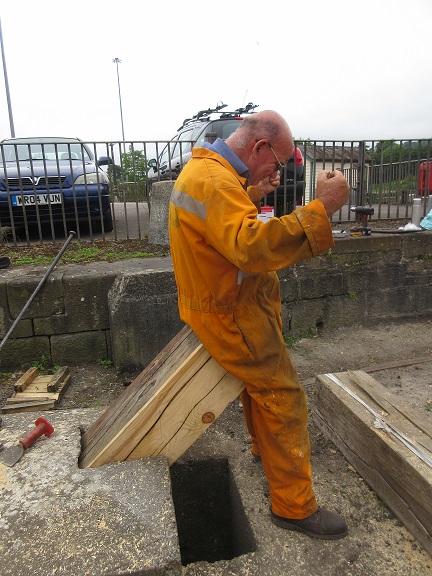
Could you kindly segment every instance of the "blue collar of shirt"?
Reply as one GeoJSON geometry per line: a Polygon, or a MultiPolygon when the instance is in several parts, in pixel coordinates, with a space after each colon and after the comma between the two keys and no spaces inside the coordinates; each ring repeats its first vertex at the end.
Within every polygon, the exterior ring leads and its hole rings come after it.
{"type": "Polygon", "coordinates": [[[205,142],[201,147],[209,149],[215,152],[221,156],[230,163],[239,175],[246,178],[249,176],[248,168],[238,157],[225,142],[222,138],[218,138],[212,143],[205,142]]]}

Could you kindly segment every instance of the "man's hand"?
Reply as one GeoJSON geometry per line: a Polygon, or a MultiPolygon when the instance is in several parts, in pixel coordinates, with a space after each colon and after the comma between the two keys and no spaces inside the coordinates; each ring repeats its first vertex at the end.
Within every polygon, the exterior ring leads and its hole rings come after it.
{"type": "Polygon", "coordinates": [[[319,173],[317,180],[316,195],[322,202],[329,217],[339,210],[347,201],[349,196],[350,187],[342,173],[343,172],[337,171],[332,172],[324,170],[319,173]]]}
{"type": "Polygon", "coordinates": [[[276,171],[276,177],[267,177],[258,183],[257,187],[258,187],[260,198],[262,198],[268,194],[274,191],[280,184],[280,171],[276,171]]]}

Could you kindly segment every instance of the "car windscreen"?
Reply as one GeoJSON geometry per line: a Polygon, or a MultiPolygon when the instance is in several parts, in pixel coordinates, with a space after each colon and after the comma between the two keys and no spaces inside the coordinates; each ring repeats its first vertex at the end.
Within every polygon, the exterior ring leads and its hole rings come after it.
{"type": "Polygon", "coordinates": [[[77,160],[92,161],[85,147],[78,143],[65,143],[51,143],[47,144],[39,143],[25,143],[3,144],[0,148],[1,159],[7,162],[26,161],[30,160],[34,161],[41,160],[51,161],[62,160],[77,160]]]}
{"type": "Polygon", "coordinates": [[[210,133],[216,134],[218,138],[225,140],[239,127],[240,121],[236,119],[228,119],[226,120],[217,120],[210,123],[200,135],[196,142],[195,146],[199,147],[203,145],[207,138],[206,135],[210,133]]]}

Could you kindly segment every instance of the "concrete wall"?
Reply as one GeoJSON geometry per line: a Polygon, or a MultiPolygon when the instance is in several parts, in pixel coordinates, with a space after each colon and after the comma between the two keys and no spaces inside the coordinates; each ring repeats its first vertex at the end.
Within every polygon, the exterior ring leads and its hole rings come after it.
{"type": "MultiPolygon", "coordinates": [[[[119,372],[137,372],[149,363],[179,330],[182,325],[178,317],[176,290],[170,258],[133,260],[119,263],[100,263],[84,266],[58,265],[0,352],[0,371],[9,370],[29,365],[43,355],[50,356],[54,364],[79,365],[95,362],[99,359],[113,358],[119,372]]],[[[304,335],[313,330],[337,328],[356,324],[369,325],[384,321],[432,316],[432,232],[420,232],[408,234],[387,234],[336,239],[336,246],[331,252],[280,272],[284,331],[286,335],[304,335]]],[[[2,269],[0,276],[0,335],[1,339],[20,312],[45,272],[45,268],[2,269]]]]}

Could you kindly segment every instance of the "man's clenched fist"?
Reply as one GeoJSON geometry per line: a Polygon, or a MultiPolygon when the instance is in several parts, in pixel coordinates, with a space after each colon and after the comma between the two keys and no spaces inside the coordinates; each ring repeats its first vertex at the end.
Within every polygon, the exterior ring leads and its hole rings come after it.
{"type": "Polygon", "coordinates": [[[316,195],[322,202],[329,217],[339,210],[347,201],[349,196],[350,188],[348,183],[340,170],[331,172],[324,170],[319,173],[317,180],[316,195]]]}

